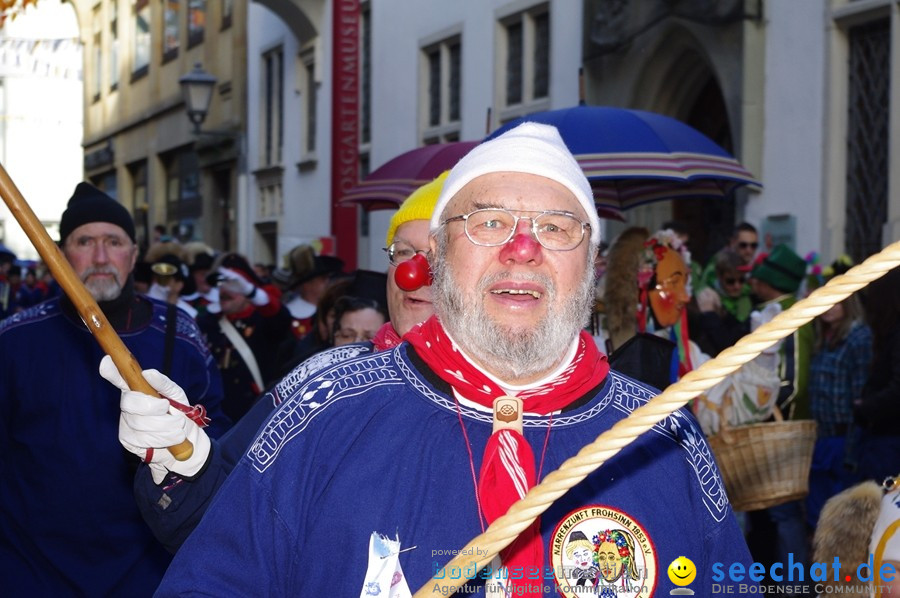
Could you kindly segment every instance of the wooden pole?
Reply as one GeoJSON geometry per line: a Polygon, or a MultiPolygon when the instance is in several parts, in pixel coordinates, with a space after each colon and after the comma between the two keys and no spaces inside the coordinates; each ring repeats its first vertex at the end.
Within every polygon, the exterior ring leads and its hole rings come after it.
{"type": "MultiPolygon", "coordinates": [[[[143,377],[141,367],[112,327],[94,299],[86,289],[57,245],[50,237],[4,168],[0,163],[0,195],[38,252],[65,293],[75,306],[80,316],[103,350],[109,355],[131,389],[153,396],[160,396],[143,377]]],[[[194,447],[186,440],[168,449],[177,460],[187,460],[191,455],[194,447]]]]}

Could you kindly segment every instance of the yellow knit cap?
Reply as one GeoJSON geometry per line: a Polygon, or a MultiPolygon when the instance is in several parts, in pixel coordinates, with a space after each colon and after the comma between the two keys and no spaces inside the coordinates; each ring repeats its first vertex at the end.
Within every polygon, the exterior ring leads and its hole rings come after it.
{"type": "Polygon", "coordinates": [[[429,220],[431,217],[449,171],[445,171],[432,181],[416,189],[401,205],[390,221],[386,237],[386,245],[390,246],[393,241],[397,228],[408,221],[417,220],[429,220]]]}

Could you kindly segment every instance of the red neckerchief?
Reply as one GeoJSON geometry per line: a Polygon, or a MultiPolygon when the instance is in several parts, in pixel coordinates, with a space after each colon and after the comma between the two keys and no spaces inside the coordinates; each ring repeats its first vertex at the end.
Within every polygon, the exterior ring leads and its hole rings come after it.
{"type": "Polygon", "coordinates": [[[391,322],[386,322],[376,333],[372,340],[375,351],[381,351],[395,347],[400,344],[401,338],[394,328],[391,322]]]}
{"type": "MultiPolygon", "coordinates": [[[[446,334],[436,316],[432,316],[418,327],[408,332],[404,337],[415,348],[417,353],[440,378],[448,383],[467,399],[492,409],[494,399],[506,394],[489,378],[465,359],[446,334]]],[[[523,400],[526,412],[545,415],[560,410],[598,385],[606,376],[609,370],[606,356],[599,352],[591,336],[583,330],[579,338],[579,347],[572,361],[562,373],[545,385],[520,392],[517,396],[523,400]]]]}
{"type": "MultiPolygon", "coordinates": [[[[512,430],[503,430],[491,435],[486,445],[478,483],[478,494],[482,510],[489,524],[501,516],[536,483],[534,453],[524,436],[512,430]]],[[[506,395],[496,383],[466,360],[446,334],[435,315],[403,336],[433,371],[465,398],[492,409],[494,399],[506,395]]],[[[523,401],[525,411],[545,415],[562,409],[600,384],[609,372],[606,356],[599,352],[591,336],[582,330],[575,358],[559,375],[544,385],[517,394],[523,401]]],[[[509,583],[525,590],[543,585],[535,582],[534,571],[539,581],[543,574],[543,553],[540,532],[540,519],[536,519],[516,540],[501,552],[502,563],[509,569],[509,583]]],[[[540,592],[524,591],[516,596],[539,596],[540,592]]]]}

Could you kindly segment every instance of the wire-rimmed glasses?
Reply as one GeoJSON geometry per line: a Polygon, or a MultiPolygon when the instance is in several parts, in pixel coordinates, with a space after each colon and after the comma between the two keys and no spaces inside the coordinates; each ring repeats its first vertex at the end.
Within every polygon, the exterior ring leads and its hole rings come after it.
{"type": "Polygon", "coordinates": [[[422,253],[427,255],[428,251],[417,249],[406,243],[402,242],[394,242],[389,246],[381,249],[387,253],[390,264],[396,266],[412,258],[418,253],[422,253]]]}
{"type": "Polygon", "coordinates": [[[579,246],[584,237],[585,229],[590,229],[590,223],[581,221],[571,212],[550,210],[543,211],[517,210],[513,211],[536,215],[530,216],[516,216],[509,210],[501,208],[481,208],[468,213],[445,219],[442,225],[455,221],[463,221],[467,237],[474,244],[482,246],[502,246],[511,240],[521,219],[531,220],[531,230],[540,245],[549,250],[558,251],[569,251],[579,246]]]}

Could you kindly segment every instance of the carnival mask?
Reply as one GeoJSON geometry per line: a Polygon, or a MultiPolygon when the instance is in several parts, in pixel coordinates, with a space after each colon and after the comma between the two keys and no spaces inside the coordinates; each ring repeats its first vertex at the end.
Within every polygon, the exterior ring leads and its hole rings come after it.
{"type": "Polygon", "coordinates": [[[689,272],[685,263],[678,251],[666,249],[658,259],[655,270],[656,286],[649,290],[649,300],[652,311],[658,324],[662,327],[669,327],[679,321],[682,311],[691,298],[687,289],[689,277],[689,272]]]}

